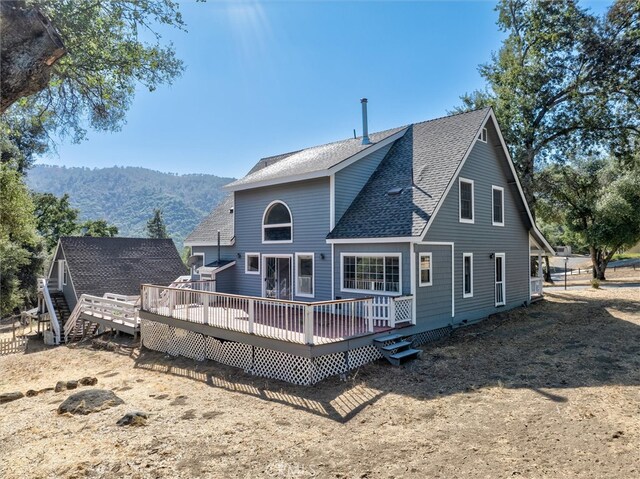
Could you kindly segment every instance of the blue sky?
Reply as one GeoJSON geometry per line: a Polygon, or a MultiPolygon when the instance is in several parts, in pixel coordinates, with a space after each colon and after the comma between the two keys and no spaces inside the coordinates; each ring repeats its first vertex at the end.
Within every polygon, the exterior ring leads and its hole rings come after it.
{"type": "MultiPolygon", "coordinates": [[[[171,31],[163,36],[174,43],[179,57],[186,63],[186,72],[172,84],[151,93],[140,89],[127,115],[127,123],[116,133],[91,133],[82,144],[59,143],[57,154],[40,159],[42,163],[89,167],[140,166],[175,173],[205,173],[236,177],[244,175],[259,158],[350,137],[354,128],[361,134],[360,97],[369,98],[369,130],[375,131],[441,116],[459,103],[459,95],[483,86],[476,65],[490,60],[492,51],[497,51],[505,35],[497,29],[494,2],[220,2],[211,0],[207,3],[183,2],[181,8],[189,32],[171,31]]],[[[588,3],[597,13],[606,7],[606,2],[588,3]]]]}

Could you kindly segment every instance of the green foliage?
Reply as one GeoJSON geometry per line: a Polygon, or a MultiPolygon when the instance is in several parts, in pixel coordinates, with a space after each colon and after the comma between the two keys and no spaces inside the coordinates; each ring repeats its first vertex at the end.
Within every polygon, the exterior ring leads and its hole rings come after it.
{"type": "Polygon", "coordinates": [[[591,255],[595,277],[602,280],[608,263],[616,252],[624,248],[630,247],[640,240],[640,176],[634,171],[618,169],[613,159],[588,158],[574,161],[573,164],[548,166],[538,175],[537,180],[540,193],[539,204],[539,213],[544,219],[561,224],[578,239],[580,243],[587,246],[591,255]]]}
{"type": "Polygon", "coordinates": [[[45,239],[48,252],[52,252],[61,236],[71,236],[77,231],[77,220],[80,212],[69,204],[69,195],[65,194],[58,198],[53,193],[34,193],[33,198],[35,209],[36,227],[40,235],[45,239]]]}
{"type": "Polygon", "coordinates": [[[74,140],[84,139],[86,122],[96,130],[116,130],[124,123],[124,116],[135,93],[136,85],[141,85],[151,91],[163,84],[170,84],[183,70],[182,62],[177,59],[172,44],[163,45],[159,30],[168,26],[185,29],[178,3],[170,0],[110,0],[106,2],[91,0],[30,0],[28,4],[36,4],[59,31],[68,53],[54,64],[49,85],[45,90],[24,99],[10,108],[52,115],[54,122],[46,126],[64,135],[71,135],[74,140]]]}
{"type": "Polygon", "coordinates": [[[222,178],[211,175],[179,175],[163,173],[146,169],[130,167],[125,168],[119,167],[99,169],[76,168],[36,165],[29,172],[26,178],[27,183],[33,191],[51,192],[59,197],[69,191],[71,207],[79,209],[81,222],[93,218],[101,218],[118,227],[119,235],[129,237],[146,237],[146,224],[156,208],[162,209],[169,236],[180,246],[183,240],[220,201],[225,194],[222,190],[222,186],[231,181],[231,178],[222,178]]]}
{"type": "Polygon", "coordinates": [[[546,1],[502,0],[497,6],[499,27],[508,34],[500,50],[494,54],[491,62],[480,66],[479,71],[487,83],[487,90],[473,92],[462,97],[463,106],[458,111],[493,105],[522,181],[528,199],[533,205],[534,171],[549,162],[563,162],[568,151],[596,152],[605,147],[616,152],[616,157],[629,163],[637,160],[640,136],[640,3],[635,0],[617,0],[601,19],[571,0],[546,1]]]}
{"type": "Polygon", "coordinates": [[[599,279],[598,278],[594,278],[591,280],[591,284],[592,288],[597,289],[599,289],[601,284],[599,279]]]}
{"type": "Polygon", "coordinates": [[[118,233],[118,229],[116,226],[110,225],[104,220],[89,220],[82,223],[79,227],[79,232],[81,236],[100,237],[115,237],[118,233]]]}
{"type": "Polygon", "coordinates": [[[0,208],[0,315],[5,316],[34,297],[36,284],[35,277],[43,263],[42,246],[36,233],[33,212],[34,207],[31,198],[19,172],[2,163],[0,167],[0,191],[1,195],[0,208]]]}
{"type": "Polygon", "coordinates": [[[162,210],[156,208],[154,211],[153,216],[147,223],[147,234],[149,238],[157,239],[161,239],[168,238],[168,236],[165,223],[164,222],[162,214],[162,210]]]}

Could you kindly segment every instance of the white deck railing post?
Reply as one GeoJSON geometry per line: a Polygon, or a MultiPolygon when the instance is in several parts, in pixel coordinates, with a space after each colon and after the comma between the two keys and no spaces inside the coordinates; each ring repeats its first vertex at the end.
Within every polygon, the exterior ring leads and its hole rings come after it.
{"type": "Polygon", "coordinates": [[[304,323],[303,327],[304,331],[305,343],[311,345],[314,341],[314,326],[313,322],[314,316],[314,309],[312,305],[305,305],[304,314],[304,323]]]}
{"type": "Polygon", "coordinates": [[[254,307],[255,305],[255,300],[253,299],[249,299],[248,302],[248,330],[249,334],[254,334],[255,309],[254,307]]]}
{"type": "Polygon", "coordinates": [[[374,329],[374,324],[373,303],[373,299],[369,299],[366,304],[367,304],[367,311],[368,331],[373,333],[374,329]]]}
{"type": "Polygon", "coordinates": [[[393,328],[394,326],[395,328],[396,316],[396,304],[394,299],[389,297],[388,301],[389,321],[389,327],[393,328]]]}
{"type": "Polygon", "coordinates": [[[205,293],[203,295],[202,293],[203,314],[203,322],[208,325],[209,313],[209,295],[205,293]]]}

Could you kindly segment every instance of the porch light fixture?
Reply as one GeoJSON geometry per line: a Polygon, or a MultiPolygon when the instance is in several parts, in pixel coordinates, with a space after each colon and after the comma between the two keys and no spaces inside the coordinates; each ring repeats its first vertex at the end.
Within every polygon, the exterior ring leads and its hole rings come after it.
{"type": "Polygon", "coordinates": [[[490,253],[489,257],[490,259],[494,259],[494,255],[495,257],[494,253],[490,253]]]}
{"type": "Polygon", "coordinates": [[[241,258],[241,254],[239,251],[237,254],[238,259],[239,258],[241,258]]]}
{"type": "Polygon", "coordinates": [[[325,257],[324,253],[320,253],[320,257],[323,261],[325,258],[325,257]]]}

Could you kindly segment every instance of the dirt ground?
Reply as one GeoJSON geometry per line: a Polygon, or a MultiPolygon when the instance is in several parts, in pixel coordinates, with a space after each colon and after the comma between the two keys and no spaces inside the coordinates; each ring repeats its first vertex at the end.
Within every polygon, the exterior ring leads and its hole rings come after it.
{"type": "Polygon", "coordinates": [[[451,478],[462,477],[487,478],[519,477],[532,478],[625,478],[640,477],[640,288],[551,292],[545,300],[458,330],[448,339],[424,347],[424,357],[397,369],[381,360],[352,372],[345,382],[333,377],[313,387],[300,387],[247,375],[240,370],[213,363],[174,358],[125,344],[116,351],[95,350],[89,344],[43,349],[32,341],[26,354],[0,357],[0,392],[23,391],[55,386],[56,381],[95,375],[99,387],[113,390],[126,404],[86,416],[59,416],[55,410],[70,392],[47,392],[0,405],[0,478],[58,478],[197,478],[315,477],[352,478],[451,478]],[[141,427],[118,427],[116,421],[131,410],[149,413],[148,425],[141,427]]]}
{"type": "MultiPolygon", "coordinates": [[[[606,270],[605,275],[607,279],[601,282],[601,286],[605,287],[609,284],[615,284],[613,285],[628,283],[640,283],[640,267],[635,268],[629,267],[615,269],[611,268],[606,270]]],[[[592,273],[569,275],[567,277],[567,285],[572,286],[583,285],[587,286],[591,285],[592,273]]],[[[545,287],[554,286],[564,286],[564,276],[553,284],[549,283],[545,283],[545,287]]]]}

